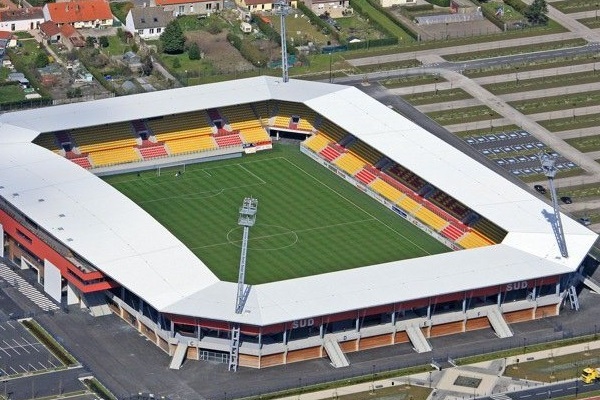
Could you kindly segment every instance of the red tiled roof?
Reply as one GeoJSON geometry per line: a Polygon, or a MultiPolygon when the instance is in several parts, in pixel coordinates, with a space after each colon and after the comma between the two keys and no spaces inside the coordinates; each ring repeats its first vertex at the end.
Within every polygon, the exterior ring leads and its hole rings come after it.
{"type": "Polygon", "coordinates": [[[53,3],[47,3],[45,6],[48,10],[51,20],[59,24],[80,22],[100,20],[107,20],[113,18],[108,2],[104,0],[81,0],[75,1],[53,3]]]}
{"type": "Polygon", "coordinates": [[[60,30],[64,36],[69,37],[76,35],[79,35],[79,32],[71,25],[65,24],[60,27],[60,30]]]}
{"type": "Polygon", "coordinates": [[[0,40],[10,40],[12,37],[12,33],[8,31],[0,31],[0,40]]]}
{"type": "Polygon", "coordinates": [[[57,24],[52,21],[47,21],[42,23],[41,23],[39,29],[40,27],[41,32],[48,37],[54,36],[60,33],[60,29],[57,24]]]}

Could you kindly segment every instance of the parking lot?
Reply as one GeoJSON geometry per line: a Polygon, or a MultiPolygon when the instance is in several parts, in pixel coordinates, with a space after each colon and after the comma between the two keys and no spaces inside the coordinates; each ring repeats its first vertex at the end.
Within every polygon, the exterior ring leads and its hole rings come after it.
{"type": "Polygon", "coordinates": [[[537,154],[541,152],[545,152],[556,157],[556,168],[560,171],[567,171],[578,167],[575,163],[550,150],[542,143],[525,131],[520,130],[493,134],[489,134],[471,137],[464,139],[468,144],[516,176],[521,176],[538,175],[543,173],[537,154]]]}
{"type": "Polygon", "coordinates": [[[17,321],[8,321],[0,323],[0,374],[3,376],[9,376],[52,369],[62,365],[60,361],[53,356],[36,338],[32,336],[22,324],[17,321]]]}

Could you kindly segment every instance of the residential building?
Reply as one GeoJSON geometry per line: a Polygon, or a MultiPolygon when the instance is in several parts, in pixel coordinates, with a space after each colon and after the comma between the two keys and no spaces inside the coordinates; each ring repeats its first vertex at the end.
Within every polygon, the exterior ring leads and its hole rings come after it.
{"type": "MultiPolygon", "coordinates": [[[[247,9],[251,12],[262,11],[269,11],[274,8],[274,4],[273,0],[236,0],[237,5],[243,8],[247,9]]],[[[290,4],[293,8],[297,8],[297,0],[291,0],[290,4]]]]}
{"type": "Polygon", "coordinates": [[[46,21],[50,20],[54,22],[59,26],[66,25],[71,25],[75,28],[96,28],[112,26],[114,18],[110,9],[109,4],[106,0],[79,0],[75,1],[52,3],[46,3],[43,8],[43,14],[46,21]]]}
{"type": "Polygon", "coordinates": [[[142,8],[134,8],[129,11],[126,17],[125,28],[130,33],[139,35],[140,38],[147,40],[157,39],[162,33],[169,22],[174,19],[173,13],[166,11],[161,7],[146,7],[142,8]]]}
{"type": "Polygon", "coordinates": [[[209,15],[214,12],[218,12],[224,8],[224,0],[155,0],[153,5],[161,7],[166,11],[170,12],[175,16],[192,14],[205,15],[209,15]]]}
{"type": "Polygon", "coordinates": [[[59,27],[54,21],[46,21],[40,25],[40,30],[43,37],[51,43],[60,43],[71,49],[75,47],[85,47],[85,39],[72,25],[66,24],[59,27]]]}
{"type": "Polygon", "coordinates": [[[11,9],[0,11],[0,30],[15,32],[16,31],[26,31],[38,29],[40,24],[44,21],[44,16],[41,7],[29,7],[25,8],[11,9]]]}

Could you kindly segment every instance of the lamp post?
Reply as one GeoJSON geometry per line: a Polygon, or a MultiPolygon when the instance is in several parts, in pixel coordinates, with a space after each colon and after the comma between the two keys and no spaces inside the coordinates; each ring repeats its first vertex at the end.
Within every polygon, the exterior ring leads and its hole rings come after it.
{"type": "Polygon", "coordinates": [[[331,84],[333,80],[332,75],[332,52],[329,52],[329,81],[331,84]]]}
{"type": "Polygon", "coordinates": [[[600,5],[599,3],[596,3],[596,8],[595,19],[597,22],[598,18],[598,12],[600,5]]]}
{"type": "Polygon", "coordinates": [[[519,83],[519,78],[518,74],[519,68],[518,66],[515,66],[515,78],[516,84],[518,87],[519,83]]]}
{"type": "Polygon", "coordinates": [[[493,117],[494,113],[491,111],[489,112],[490,120],[490,132],[493,132],[493,117]]]}
{"type": "Polygon", "coordinates": [[[375,375],[375,366],[373,363],[372,368],[372,390],[374,393],[375,385],[374,387],[375,375]]]}
{"type": "Polygon", "coordinates": [[[523,353],[525,353],[527,349],[527,339],[525,336],[523,339],[523,353]]]}

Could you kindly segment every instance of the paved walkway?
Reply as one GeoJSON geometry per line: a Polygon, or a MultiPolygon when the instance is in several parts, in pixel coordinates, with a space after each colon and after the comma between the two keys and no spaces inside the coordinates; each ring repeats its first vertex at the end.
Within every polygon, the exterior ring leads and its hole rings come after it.
{"type": "Polygon", "coordinates": [[[501,359],[447,369],[388,379],[377,379],[372,381],[336,389],[331,389],[281,398],[285,400],[314,400],[327,399],[354,393],[367,392],[387,387],[409,384],[430,387],[434,389],[427,400],[453,400],[462,399],[466,397],[496,395],[519,390],[534,386],[540,386],[544,383],[527,380],[516,381],[503,375],[505,369],[525,360],[529,361],[543,359],[587,351],[600,348],[600,341],[573,345],[560,348],[518,355],[501,359]],[[477,388],[470,388],[454,384],[458,376],[463,376],[482,380],[477,388]]]}

